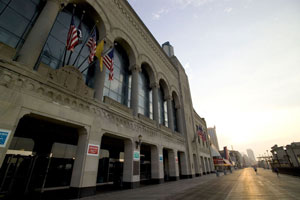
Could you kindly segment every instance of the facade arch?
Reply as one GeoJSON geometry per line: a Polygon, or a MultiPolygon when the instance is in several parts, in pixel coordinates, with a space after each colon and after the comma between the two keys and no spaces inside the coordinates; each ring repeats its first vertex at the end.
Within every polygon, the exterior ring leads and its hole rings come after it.
{"type": "Polygon", "coordinates": [[[127,54],[129,59],[129,64],[130,68],[131,68],[136,65],[137,56],[137,52],[138,52],[136,47],[130,36],[125,33],[124,31],[119,28],[113,28],[110,33],[111,33],[112,37],[112,41],[115,43],[116,42],[120,44],[123,47],[127,54]]]}
{"type": "Polygon", "coordinates": [[[147,66],[146,69],[150,79],[150,85],[152,85],[157,82],[157,73],[153,63],[150,59],[149,57],[144,54],[140,54],[138,57],[139,65],[145,65],[147,66]]]}

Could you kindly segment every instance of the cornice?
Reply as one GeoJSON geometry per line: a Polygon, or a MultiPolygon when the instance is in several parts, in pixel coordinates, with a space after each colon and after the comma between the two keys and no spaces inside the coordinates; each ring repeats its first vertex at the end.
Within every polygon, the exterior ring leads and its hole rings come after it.
{"type": "Polygon", "coordinates": [[[136,13],[127,1],[113,0],[113,1],[124,15],[127,19],[137,31],[155,53],[164,63],[173,74],[176,77],[178,77],[178,70],[173,64],[170,59],[163,50],[160,45],[149,30],[136,13]],[[132,13],[128,13],[128,11],[123,7],[126,6],[131,12],[132,13]],[[123,3],[125,5],[120,5],[123,3]],[[132,15],[133,13],[134,17],[132,15]]]}

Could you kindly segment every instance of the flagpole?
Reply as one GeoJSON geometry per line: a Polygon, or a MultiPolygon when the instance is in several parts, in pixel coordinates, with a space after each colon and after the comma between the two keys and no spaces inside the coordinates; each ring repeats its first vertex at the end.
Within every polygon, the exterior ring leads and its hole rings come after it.
{"type": "Polygon", "coordinates": [[[80,72],[82,73],[92,66],[94,63],[95,65],[96,60],[95,60],[91,63],[82,71],[80,72]]]}
{"type": "MultiPolygon", "coordinates": [[[[77,32],[80,27],[81,29],[81,25],[85,12],[85,10],[83,10],[79,25],[78,26],[77,32]]],[[[69,55],[68,62],[67,60],[67,65],[69,65],[71,57],[72,57],[73,51],[71,51],[69,55]]]]}
{"type": "MultiPolygon", "coordinates": [[[[65,66],[65,61],[67,52],[67,48],[69,45],[68,43],[65,47],[64,54],[63,62],[63,66],[61,67],[65,66]]],[[[75,13],[76,4],[73,4],[73,7],[71,20],[69,28],[70,29],[72,22],[73,17],[75,13]]],[[[69,38],[69,34],[68,32],[68,36],[69,38]]]]}
{"type": "MultiPolygon", "coordinates": [[[[80,69],[81,66],[85,63],[89,56],[89,54],[77,68],[80,69]]],[[[111,50],[112,46],[108,49],[108,50],[103,53],[102,55],[104,55],[111,50]]],[[[100,58],[98,58],[99,60],[100,62],[100,58]]],[[[100,41],[101,41],[101,40],[100,39],[100,41]]]]}
{"type": "Polygon", "coordinates": [[[74,66],[79,57],[81,53],[89,38],[93,32],[96,27],[96,25],[98,22],[97,20],[89,35],[85,40],[85,41],[80,50],[76,58],[73,63],[73,67],[74,66]]]}

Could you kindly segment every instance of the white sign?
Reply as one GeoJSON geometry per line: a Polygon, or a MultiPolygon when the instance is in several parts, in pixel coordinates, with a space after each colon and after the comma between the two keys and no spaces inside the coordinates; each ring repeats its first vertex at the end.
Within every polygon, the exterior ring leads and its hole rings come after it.
{"type": "Polygon", "coordinates": [[[88,148],[87,155],[94,156],[99,156],[99,152],[100,146],[98,145],[92,144],[88,144],[88,148]]]}
{"type": "Polygon", "coordinates": [[[10,135],[11,131],[11,130],[0,129],[0,147],[5,147],[10,135]]]}

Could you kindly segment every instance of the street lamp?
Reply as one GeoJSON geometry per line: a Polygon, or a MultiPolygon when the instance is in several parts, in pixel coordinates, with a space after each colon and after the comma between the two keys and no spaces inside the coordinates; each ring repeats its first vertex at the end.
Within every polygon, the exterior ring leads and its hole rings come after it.
{"type": "Polygon", "coordinates": [[[138,141],[135,141],[136,145],[136,149],[138,149],[142,142],[142,135],[139,135],[138,137],[138,141]]]}

